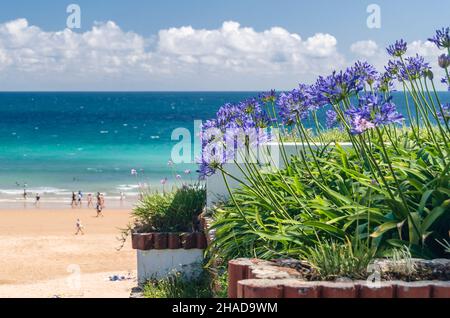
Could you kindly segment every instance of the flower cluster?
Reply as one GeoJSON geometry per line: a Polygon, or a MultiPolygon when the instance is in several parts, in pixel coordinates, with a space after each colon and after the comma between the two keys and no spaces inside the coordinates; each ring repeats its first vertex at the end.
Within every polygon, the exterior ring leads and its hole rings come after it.
{"type": "Polygon", "coordinates": [[[428,71],[432,70],[428,63],[426,62],[425,61],[423,57],[416,54],[416,56],[409,57],[405,59],[406,62],[404,67],[400,69],[400,73],[402,78],[406,80],[414,79],[418,79],[422,77],[427,75],[428,71]]]}
{"type": "Polygon", "coordinates": [[[369,93],[360,97],[358,107],[352,107],[345,112],[346,116],[349,118],[349,122],[352,134],[361,134],[368,130],[381,126],[396,123],[401,123],[404,118],[397,110],[395,105],[391,100],[391,98],[385,99],[382,94],[373,93],[369,93]]]}
{"type": "Polygon", "coordinates": [[[450,47],[450,27],[446,27],[436,31],[436,33],[434,37],[427,39],[432,42],[440,49],[445,48],[449,49],[450,47]]]}
{"type": "Polygon", "coordinates": [[[348,68],[345,72],[342,71],[338,72],[334,71],[330,76],[324,77],[320,76],[317,81],[314,88],[316,93],[317,100],[322,101],[326,101],[330,104],[336,104],[348,97],[361,91],[364,87],[364,81],[360,77],[353,68],[348,68]]]}
{"type": "Polygon", "coordinates": [[[271,91],[272,92],[261,95],[260,99],[253,98],[234,104],[228,103],[222,106],[218,111],[216,115],[216,119],[206,121],[201,128],[200,138],[202,143],[202,154],[198,161],[200,165],[199,172],[201,178],[214,174],[216,170],[223,164],[236,158],[238,150],[244,147],[254,147],[270,140],[271,136],[266,130],[269,126],[271,120],[262,106],[263,101],[266,102],[274,100],[275,92],[271,91]]]}
{"type": "MultiPolygon", "coordinates": [[[[237,148],[242,148],[263,143],[270,139],[270,135],[265,128],[270,128],[273,122],[278,120],[286,126],[290,126],[302,124],[302,120],[309,118],[311,112],[315,112],[322,109],[326,116],[326,128],[332,128],[340,125],[350,127],[352,134],[360,134],[380,126],[402,123],[404,118],[398,111],[390,96],[393,89],[394,80],[402,82],[407,81],[415,81],[426,77],[432,80],[433,76],[430,65],[418,54],[406,57],[408,47],[406,42],[402,39],[387,47],[387,53],[394,58],[388,62],[384,73],[379,73],[370,63],[359,61],[343,71],[333,71],[329,76],[319,76],[315,83],[311,85],[300,84],[297,88],[277,95],[274,90],[260,94],[258,98],[254,98],[235,104],[226,104],[220,108],[215,119],[205,122],[201,136],[204,151],[200,163],[200,172],[202,176],[210,175],[222,164],[235,156],[237,148]],[[275,113],[279,118],[269,118],[264,108],[267,103],[277,107],[275,113]],[[236,137],[239,131],[243,131],[246,138],[242,139],[236,137]],[[351,105],[357,99],[357,108],[351,105]],[[325,110],[332,104],[332,109],[325,110]],[[205,133],[212,130],[213,133],[205,133]]],[[[447,27],[437,31],[435,36],[429,40],[436,44],[440,48],[450,48],[450,28],[447,27]]],[[[446,69],[450,68],[450,53],[439,55],[438,62],[440,67],[446,69]]],[[[449,104],[445,104],[439,118],[448,118],[449,104]]],[[[440,81],[450,87],[448,76],[440,81]]],[[[270,112],[274,111],[273,107],[270,112]]]]}
{"type": "Polygon", "coordinates": [[[394,60],[389,60],[387,66],[385,66],[386,72],[384,76],[391,79],[397,79],[401,81],[406,81],[415,80],[423,77],[424,76],[429,76],[431,72],[431,68],[427,62],[425,62],[424,58],[416,54],[416,56],[407,57],[404,61],[394,60]]]}
{"type": "Polygon", "coordinates": [[[304,119],[308,117],[308,113],[310,108],[313,104],[309,90],[309,86],[305,85],[300,85],[299,88],[293,90],[289,92],[285,92],[280,94],[278,98],[276,103],[279,109],[279,115],[284,125],[291,125],[295,123],[300,119],[304,119]]]}
{"type": "Polygon", "coordinates": [[[407,44],[403,39],[399,39],[401,40],[397,40],[394,44],[388,46],[386,50],[389,55],[395,57],[400,57],[404,55],[406,53],[407,49],[407,44]]]}

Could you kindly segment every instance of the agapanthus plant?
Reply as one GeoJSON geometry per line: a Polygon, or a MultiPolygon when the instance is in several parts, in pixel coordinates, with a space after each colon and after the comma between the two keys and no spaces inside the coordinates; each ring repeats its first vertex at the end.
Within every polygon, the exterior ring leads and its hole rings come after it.
{"type": "MultiPolygon", "coordinates": [[[[247,236],[252,235],[252,244],[260,244],[258,251],[269,256],[269,249],[278,256],[283,255],[277,248],[287,253],[300,252],[323,237],[345,239],[356,233],[367,239],[368,243],[381,248],[407,245],[416,255],[428,257],[434,253],[443,254],[433,240],[448,234],[448,220],[450,149],[449,104],[436,90],[432,71],[428,62],[420,55],[407,56],[407,43],[402,39],[387,47],[387,52],[393,59],[388,62],[384,73],[380,73],[369,63],[360,60],[344,71],[335,71],[327,76],[320,76],[313,85],[302,84],[290,91],[277,94],[272,91],[241,103],[224,105],[217,114],[217,118],[205,123],[204,129],[215,129],[219,138],[217,151],[210,151],[202,156],[200,170],[203,175],[209,175],[220,169],[225,181],[229,177],[239,181],[246,190],[236,200],[233,191],[229,190],[234,207],[239,213],[231,218],[231,230],[239,223],[247,236]],[[222,165],[227,160],[236,156],[237,150],[266,143],[272,137],[262,129],[279,126],[298,131],[294,138],[297,154],[290,157],[283,153],[283,136],[280,149],[286,168],[267,174],[261,174],[259,169],[246,163],[240,167],[244,180],[230,175],[222,165]],[[344,150],[339,143],[321,142],[322,130],[324,126],[328,128],[339,127],[352,144],[352,150],[344,150]],[[392,96],[394,85],[404,90],[404,103],[407,114],[400,113],[392,96]],[[243,130],[246,139],[235,139],[236,132],[243,130]],[[316,125],[309,131],[306,122],[316,125]],[[324,119],[324,123],[319,122],[318,112],[324,119]]],[[[440,48],[450,48],[449,28],[443,28],[430,40],[440,48]]],[[[447,72],[441,83],[449,85],[450,79],[447,69],[450,63],[448,53],[438,56],[439,66],[447,72]]],[[[211,142],[215,137],[210,134],[202,134],[202,143],[205,150],[211,150],[211,142]]],[[[226,230],[220,242],[231,242],[237,238],[226,230]]]]}

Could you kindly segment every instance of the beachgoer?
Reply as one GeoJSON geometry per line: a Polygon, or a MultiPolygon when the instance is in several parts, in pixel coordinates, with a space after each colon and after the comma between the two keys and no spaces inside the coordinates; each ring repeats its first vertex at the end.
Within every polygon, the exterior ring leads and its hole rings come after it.
{"type": "Polygon", "coordinates": [[[38,207],[40,204],[40,195],[38,192],[36,195],[35,207],[36,205],[38,207]]]}
{"type": "Polygon", "coordinates": [[[78,235],[80,232],[83,236],[84,234],[83,227],[84,229],[84,227],[81,222],[80,219],[77,219],[76,223],[76,227],[77,231],[76,231],[75,235],[78,235]]]}
{"type": "Polygon", "coordinates": [[[81,209],[82,203],[82,199],[83,195],[81,191],[78,191],[78,203],[81,209]]]}
{"type": "Polygon", "coordinates": [[[97,201],[96,206],[97,214],[96,218],[97,217],[101,216],[104,217],[103,212],[102,214],[104,202],[102,195],[98,192],[97,195],[97,201]]]}
{"type": "Polygon", "coordinates": [[[125,198],[125,194],[122,192],[120,192],[120,201],[123,201],[125,198]]]}
{"type": "Polygon", "coordinates": [[[92,194],[90,193],[89,192],[87,200],[88,208],[92,207],[93,205],[92,198],[92,194]]]}
{"type": "Polygon", "coordinates": [[[71,205],[73,209],[76,205],[77,205],[76,196],[75,192],[72,192],[72,200],[71,205]]]}
{"type": "Polygon", "coordinates": [[[25,201],[27,198],[27,193],[26,189],[24,189],[23,193],[23,197],[25,201]]]}

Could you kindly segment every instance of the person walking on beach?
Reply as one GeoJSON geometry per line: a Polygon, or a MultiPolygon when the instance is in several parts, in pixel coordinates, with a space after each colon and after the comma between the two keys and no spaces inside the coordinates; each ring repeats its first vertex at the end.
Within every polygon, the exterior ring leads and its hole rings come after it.
{"type": "Polygon", "coordinates": [[[88,208],[93,207],[92,196],[91,192],[90,194],[89,192],[87,199],[87,204],[88,208]]]}
{"type": "Polygon", "coordinates": [[[27,192],[25,188],[24,187],[23,196],[24,200],[27,200],[27,192]]]}
{"type": "Polygon", "coordinates": [[[100,217],[98,216],[104,217],[103,212],[102,214],[104,202],[102,195],[98,192],[97,195],[97,205],[96,203],[97,216],[95,217],[100,217]]]}
{"type": "Polygon", "coordinates": [[[40,194],[38,193],[37,192],[36,197],[35,206],[38,207],[40,206],[40,194]]]}
{"type": "Polygon", "coordinates": [[[78,202],[80,209],[82,205],[82,201],[83,195],[81,191],[78,191],[78,202]]]}
{"type": "Polygon", "coordinates": [[[72,192],[72,200],[71,205],[73,209],[76,205],[77,205],[76,196],[75,192],[72,192]]]}
{"type": "Polygon", "coordinates": [[[84,235],[83,227],[84,229],[84,227],[81,222],[80,219],[77,219],[76,223],[76,227],[77,231],[76,231],[75,235],[79,235],[77,234],[81,233],[81,235],[84,235]]]}

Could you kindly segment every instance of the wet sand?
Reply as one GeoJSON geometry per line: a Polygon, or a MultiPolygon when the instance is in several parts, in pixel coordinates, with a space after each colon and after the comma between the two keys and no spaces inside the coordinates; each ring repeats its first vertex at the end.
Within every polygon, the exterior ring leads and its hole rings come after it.
{"type": "Polygon", "coordinates": [[[130,209],[105,209],[103,218],[95,218],[96,213],[94,209],[48,208],[29,208],[25,209],[0,209],[0,297],[52,297],[56,295],[62,297],[128,297],[130,288],[135,286],[136,257],[129,240],[121,250],[117,250],[121,244],[118,240],[120,233],[119,228],[124,228],[130,221],[130,209]],[[75,235],[76,230],[75,223],[78,217],[84,226],[85,235],[75,235]],[[133,278],[118,282],[110,282],[108,277],[117,274],[133,278]]]}

